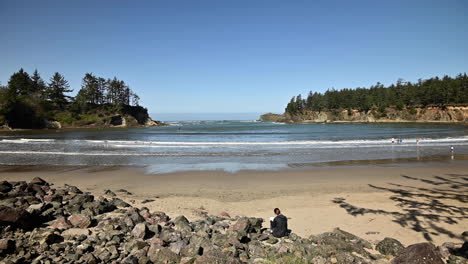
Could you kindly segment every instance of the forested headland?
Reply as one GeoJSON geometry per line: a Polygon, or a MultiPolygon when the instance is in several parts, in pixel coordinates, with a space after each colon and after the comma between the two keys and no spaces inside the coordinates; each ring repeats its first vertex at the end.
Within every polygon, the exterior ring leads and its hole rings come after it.
{"type": "Polygon", "coordinates": [[[468,77],[466,73],[454,77],[446,76],[441,78],[435,77],[424,80],[420,79],[416,82],[406,82],[400,79],[394,84],[388,86],[378,83],[367,88],[344,89],[338,90],[330,89],[323,93],[310,91],[305,99],[300,95],[292,97],[285,110],[283,121],[290,121],[294,122],[311,121],[323,122],[328,121],[444,121],[467,121],[468,91],[468,77]]]}
{"type": "Polygon", "coordinates": [[[21,69],[12,74],[6,86],[0,86],[0,127],[32,129],[31,128],[91,127],[132,126],[154,125],[158,124],[152,121],[148,114],[147,109],[139,105],[139,96],[123,81],[116,78],[108,79],[96,76],[91,73],[86,73],[82,80],[81,87],[76,96],[70,96],[73,90],[63,75],[56,71],[47,83],[35,69],[32,75],[21,69]]]}

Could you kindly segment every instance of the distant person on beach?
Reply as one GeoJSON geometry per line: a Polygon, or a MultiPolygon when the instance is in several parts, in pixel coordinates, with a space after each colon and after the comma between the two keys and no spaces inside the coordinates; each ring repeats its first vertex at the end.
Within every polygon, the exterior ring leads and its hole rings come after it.
{"type": "Polygon", "coordinates": [[[454,147],[452,146],[450,146],[451,153],[453,154],[454,152],[454,147]]]}
{"type": "Polygon", "coordinates": [[[279,238],[282,237],[289,235],[290,231],[287,226],[287,219],[283,214],[282,216],[280,209],[275,207],[274,212],[276,216],[270,218],[270,228],[273,235],[274,236],[279,238]]]}

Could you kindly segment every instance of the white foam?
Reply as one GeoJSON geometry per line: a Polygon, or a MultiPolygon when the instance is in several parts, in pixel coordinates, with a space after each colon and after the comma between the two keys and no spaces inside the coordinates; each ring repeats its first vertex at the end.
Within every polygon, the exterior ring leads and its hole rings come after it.
{"type": "MultiPolygon", "coordinates": [[[[198,142],[184,141],[152,141],[130,140],[67,140],[45,139],[32,139],[22,138],[20,139],[1,139],[1,143],[19,144],[34,143],[63,143],[67,144],[70,142],[74,144],[93,144],[119,148],[129,147],[134,148],[158,147],[173,148],[196,147],[200,148],[207,147],[276,147],[274,148],[285,147],[290,148],[299,147],[342,146],[364,147],[369,146],[413,146],[416,142],[416,138],[411,138],[403,139],[403,143],[396,143],[392,144],[390,139],[364,140],[317,140],[295,141],[279,141],[251,142],[245,141],[241,142],[235,141],[225,141],[221,142],[211,141],[198,142]]],[[[468,143],[468,136],[444,138],[422,138],[419,142],[419,146],[434,146],[438,144],[463,144],[468,143]]]]}

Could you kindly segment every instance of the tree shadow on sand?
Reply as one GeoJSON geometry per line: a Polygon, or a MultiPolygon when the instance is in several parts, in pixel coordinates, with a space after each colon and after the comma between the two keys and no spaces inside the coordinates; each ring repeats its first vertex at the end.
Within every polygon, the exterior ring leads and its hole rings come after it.
{"type": "Polygon", "coordinates": [[[455,234],[449,230],[440,226],[441,223],[453,225],[459,224],[468,219],[468,207],[452,206],[450,202],[460,202],[464,204],[468,203],[468,174],[447,174],[443,176],[433,176],[434,179],[425,179],[404,175],[400,175],[408,180],[419,181],[429,185],[428,188],[389,183],[390,187],[382,187],[369,184],[370,187],[380,190],[392,193],[391,200],[395,201],[396,205],[401,208],[401,211],[389,211],[359,207],[349,203],[343,198],[336,198],[332,201],[346,210],[351,215],[355,216],[369,214],[377,214],[386,215],[392,217],[394,221],[403,227],[408,228],[421,233],[427,241],[433,241],[432,237],[444,234],[452,238],[461,238],[460,234],[455,234]]]}

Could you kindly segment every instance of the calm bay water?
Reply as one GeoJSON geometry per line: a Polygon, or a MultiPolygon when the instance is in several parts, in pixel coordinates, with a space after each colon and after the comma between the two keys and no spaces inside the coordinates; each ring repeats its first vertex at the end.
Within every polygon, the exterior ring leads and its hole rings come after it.
{"type": "Polygon", "coordinates": [[[169,122],[171,126],[133,129],[68,130],[60,131],[50,130],[30,131],[0,132],[0,164],[17,165],[140,165],[147,166],[148,173],[160,173],[193,170],[217,170],[234,171],[248,169],[272,170],[295,167],[315,166],[329,162],[351,161],[388,160],[394,165],[410,160],[421,163],[429,159],[450,164],[455,163],[466,162],[464,156],[468,155],[468,126],[457,124],[419,124],[411,123],[389,124],[282,124],[247,121],[191,121],[189,122],[169,122]],[[402,139],[402,143],[392,143],[391,138],[402,139]],[[450,150],[450,146],[454,146],[453,156],[450,150]],[[420,139],[419,145],[415,140],[420,139]]]}

